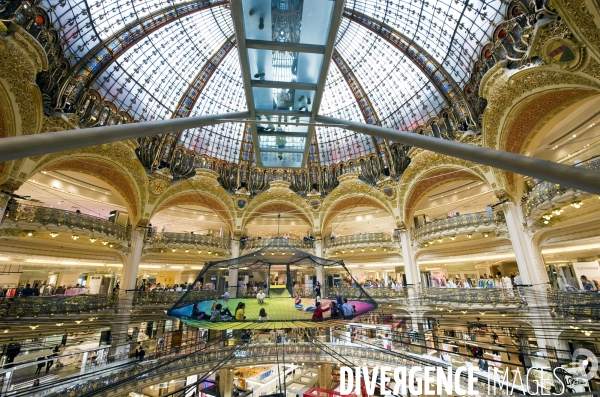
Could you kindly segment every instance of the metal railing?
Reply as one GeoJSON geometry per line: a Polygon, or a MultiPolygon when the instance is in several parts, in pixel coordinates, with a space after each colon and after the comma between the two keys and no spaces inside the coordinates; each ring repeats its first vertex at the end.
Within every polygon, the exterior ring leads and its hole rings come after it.
{"type": "Polygon", "coordinates": [[[13,201],[9,203],[4,215],[4,221],[9,220],[13,221],[23,228],[23,223],[28,223],[27,228],[35,228],[35,225],[44,225],[65,226],[74,229],[88,230],[93,234],[100,234],[113,237],[121,240],[125,240],[129,239],[129,229],[122,225],[109,221],[105,219],[75,212],[40,206],[29,205],[18,203],[13,201]]]}
{"type": "Polygon", "coordinates": [[[0,318],[11,317],[32,317],[89,313],[111,308],[115,308],[118,302],[118,295],[108,294],[99,294],[95,295],[54,296],[32,297],[0,298],[0,318]]]}
{"type": "Polygon", "coordinates": [[[184,245],[192,245],[200,247],[212,247],[230,250],[231,240],[227,238],[215,237],[215,236],[186,233],[179,233],[166,232],[162,233],[158,233],[150,239],[152,244],[163,244],[167,245],[171,244],[184,245]]]}
{"type": "Polygon", "coordinates": [[[340,236],[332,238],[328,238],[323,241],[326,248],[338,248],[356,246],[380,246],[381,244],[394,242],[390,234],[383,233],[362,233],[350,235],[340,236]]]}
{"type": "Polygon", "coordinates": [[[550,290],[552,291],[548,291],[548,304],[551,309],[551,313],[553,316],[557,315],[572,316],[576,319],[585,318],[594,318],[596,319],[600,317],[600,295],[597,291],[593,292],[587,292],[581,291],[573,292],[569,292],[550,290]]]}
{"type": "Polygon", "coordinates": [[[268,238],[264,239],[251,238],[241,242],[241,249],[250,251],[255,250],[266,247],[270,245],[275,248],[280,247],[282,248],[289,247],[297,248],[303,250],[314,250],[314,241],[299,239],[268,238]]]}
{"type": "Polygon", "coordinates": [[[417,241],[427,238],[431,238],[442,234],[451,233],[462,233],[476,230],[482,227],[495,226],[505,223],[504,212],[500,210],[495,212],[487,211],[461,215],[433,221],[417,228],[412,228],[413,239],[417,241]]]}
{"type": "MultiPolygon", "coordinates": [[[[534,210],[544,203],[548,203],[556,200],[569,191],[577,191],[577,190],[551,182],[545,181],[541,181],[533,186],[532,190],[528,194],[523,206],[523,212],[526,217],[530,217],[534,210]]],[[[579,167],[594,170],[600,172],[600,158],[579,165],[579,167]]],[[[577,201],[580,198],[573,196],[573,201],[577,201]]],[[[588,195],[586,192],[580,191],[581,194],[588,195]]],[[[569,204],[566,202],[562,204],[569,204]]]]}
{"type": "MultiPolygon", "coordinates": [[[[180,371],[192,371],[196,367],[209,367],[229,358],[228,366],[233,366],[248,362],[259,363],[267,363],[276,362],[284,357],[302,357],[302,361],[319,363],[332,362],[338,363],[341,356],[348,361],[375,361],[395,366],[400,362],[407,366],[440,365],[451,368],[450,364],[444,364],[399,352],[386,351],[368,346],[349,346],[327,343],[300,343],[278,344],[268,343],[201,351],[173,359],[156,360],[137,364],[123,371],[87,381],[56,392],[53,396],[60,397],[73,397],[91,393],[102,395],[116,395],[128,391],[133,388],[140,388],[140,383],[149,384],[158,378],[168,380],[174,376],[180,376],[180,371]]],[[[486,385],[483,381],[475,383],[475,389],[482,393],[486,385]]],[[[461,383],[466,383],[466,379],[461,379],[461,383]]]]}
{"type": "Polygon", "coordinates": [[[433,288],[422,288],[419,297],[424,301],[431,304],[464,304],[468,305],[515,306],[519,307],[527,305],[521,290],[518,288],[456,288],[431,287],[433,288]]]}

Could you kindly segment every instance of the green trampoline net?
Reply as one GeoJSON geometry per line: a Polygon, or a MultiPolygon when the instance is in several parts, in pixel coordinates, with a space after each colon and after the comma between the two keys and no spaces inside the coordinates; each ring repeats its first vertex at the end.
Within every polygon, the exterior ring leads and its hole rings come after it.
{"type": "Polygon", "coordinates": [[[342,261],[334,261],[319,257],[290,246],[285,239],[277,238],[258,251],[233,259],[207,263],[183,297],[166,313],[191,325],[212,329],[271,328],[290,328],[324,326],[323,322],[342,322],[354,319],[375,309],[377,304],[354,279],[342,261]],[[229,280],[234,280],[237,271],[237,285],[229,285],[229,280]],[[323,284],[317,282],[317,278],[323,278],[323,284]]]}

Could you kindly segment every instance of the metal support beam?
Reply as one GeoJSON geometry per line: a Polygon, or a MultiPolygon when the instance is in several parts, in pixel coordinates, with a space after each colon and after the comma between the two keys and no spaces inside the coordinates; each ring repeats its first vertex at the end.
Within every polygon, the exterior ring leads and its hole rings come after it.
{"type": "Polygon", "coordinates": [[[256,40],[246,39],[246,47],[249,48],[264,50],[268,50],[309,53],[324,54],[325,50],[325,46],[319,45],[299,43],[293,43],[272,41],[260,40],[256,40]]]}
{"type": "Polygon", "coordinates": [[[64,151],[141,137],[167,133],[174,131],[224,123],[221,119],[232,118],[238,119],[250,117],[250,112],[237,112],[233,113],[155,121],[117,125],[65,131],[48,132],[39,134],[4,138],[0,139],[0,162],[64,151]]]}
{"type": "Polygon", "coordinates": [[[292,89],[301,90],[313,90],[313,91],[317,89],[317,85],[312,83],[293,82],[289,82],[266,80],[251,80],[251,87],[274,88],[292,89]]]}
{"type": "Polygon", "coordinates": [[[326,123],[345,124],[347,129],[365,134],[383,138],[454,157],[486,165],[508,171],[537,178],[595,194],[600,194],[600,173],[592,170],[566,165],[513,153],[452,141],[411,133],[383,127],[370,125],[323,116],[317,116],[316,121],[326,123]]]}

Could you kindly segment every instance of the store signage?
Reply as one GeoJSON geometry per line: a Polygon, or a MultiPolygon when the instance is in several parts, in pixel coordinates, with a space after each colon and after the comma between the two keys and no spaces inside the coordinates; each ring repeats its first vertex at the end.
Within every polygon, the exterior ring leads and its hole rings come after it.
{"type": "Polygon", "coordinates": [[[573,263],[573,267],[580,285],[580,288],[583,289],[583,287],[580,280],[581,276],[586,276],[588,280],[595,280],[600,286],[600,264],[596,261],[591,262],[579,262],[573,263]]]}

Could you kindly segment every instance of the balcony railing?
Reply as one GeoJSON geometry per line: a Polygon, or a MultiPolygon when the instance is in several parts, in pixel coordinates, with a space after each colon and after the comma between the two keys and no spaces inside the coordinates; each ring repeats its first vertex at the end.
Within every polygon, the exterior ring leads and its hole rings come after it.
{"type": "Polygon", "coordinates": [[[421,299],[430,304],[450,304],[479,305],[484,306],[488,305],[495,306],[525,306],[526,302],[521,291],[517,288],[503,289],[505,288],[489,288],[491,289],[479,288],[422,288],[420,295],[421,299]]]}
{"type": "Polygon", "coordinates": [[[117,296],[112,294],[98,294],[96,295],[56,296],[40,297],[27,297],[5,298],[0,298],[0,318],[13,317],[35,317],[61,315],[89,313],[96,312],[100,310],[115,308],[118,302],[117,296]]]}
{"type": "MultiPolygon", "coordinates": [[[[270,343],[220,348],[216,350],[205,350],[175,358],[160,359],[137,364],[123,371],[116,373],[88,380],[78,384],[71,384],[65,389],[56,392],[52,395],[59,397],[72,397],[84,395],[120,395],[134,389],[138,389],[151,384],[157,379],[169,380],[174,376],[181,376],[181,371],[203,372],[205,367],[219,367],[218,363],[227,361],[228,366],[245,365],[249,362],[255,363],[274,363],[282,360],[286,357],[294,357],[298,361],[321,363],[337,363],[342,356],[351,362],[366,361],[395,366],[400,362],[405,366],[422,366],[441,365],[445,367],[452,367],[450,365],[412,355],[365,346],[347,346],[329,343],[325,344],[315,343],[293,343],[277,345],[270,343]]],[[[474,389],[480,393],[484,392],[486,383],[482,380],[474,383],[474,389]]],[[[461,386],[466,388],[466,378],[460,378],[461,386]]]]}
{"type": "Polygon", "coordinates": [[[600,316],[600,293],[596,292],[585,292],[581,291],[577,292],[549,291],[548,294],[548,302],[552,316],[572,316],[576,319],[584,318],[589,319],[593,318],[598,319],[600,316]]]}
{"type": "Polygon", "coordinates": [[[52,208],[10,202],[4,215],[3,223],[8,220],[16,223],[21,228],[33,228],[37,225],[47,226],[52,225],[60,227],[65,226],[72,229],[88,230],[93,234],[99,234],[116,238],[116,239],[125,240],[129,239],[129,231],[127,227],[104,219],[80,213],[52,208]]]}
{"type": "Polygon", "coordinates": [[[155,244],[176,245],[191,245],[201,247],[209,247],[218,248],[226,250],[229,250],[231,242],[229,238],[222,238],[213,236],[187,233],[176,233],[167,232],[163,233],[159,233],[151,239],[151,242],[155,244]]]}
{"type": "Polygon", "coordinates": [[[324,240],[325,247],[331,249],[351,247],[372,246],[380,246],[387,243],[392,244],[393,240],[389,234],[383,233],[362,233],[360,234],[356,234],[343,236],[339,236],[332,238],[331,237],[324,240]]]}
{"type": "Polygon", "coordinates": [[[314,241],[299,239],[268,238],[264,239],[251,238],[245,241],[242,241],[241,245],[241,249],[244,250],[251,251],[266,247],[270,245],[275,248],[284,248],[289,246],[300,249],[305,251],[314,249],[314,241]]]}
{"type": "Polygon", "coordinates": [[[500,225],[505,223],[504,215],[503,211],[489,212],[488,211],[461,215],[433,221],[426,224],[420,227],[412,229],[413,239],[418,241],[443,235],[451,234],[466,233],[483,229],[487,230],[494,229],[500,225]]]}
{"type": "MultiPolygon", "coordinates": [[[[540,216],[559,205],[566,205],[572,202],[579,201],[582,196],[588,196],[588,193],[550,182],[542,181],[535,185],[529,193],[523,207],[524,215],[532,220],[537,220],[540,216]]],[[[594,170],[600,172],[600,159],[597,159],[580,165],[579,167],[594,170]]]]}

